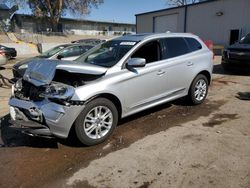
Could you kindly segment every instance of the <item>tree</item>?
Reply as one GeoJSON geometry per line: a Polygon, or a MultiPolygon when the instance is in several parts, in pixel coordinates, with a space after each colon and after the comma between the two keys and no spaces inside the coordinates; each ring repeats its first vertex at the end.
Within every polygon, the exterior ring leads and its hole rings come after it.
{"type": "Polygon", "coordinates": [[[40,18],[46,18],[51,24],[53,32],[58,30],[58,24],[60,19],[63,14],[70,13],[76,16],[79,16],[89,14],[92,7],[93,7],[97,8],[100,4],[104,2],[104,0],[12,0],[16,3],[24,7],[28,5],[32,12],[35,17],[40,18]]]}
{"type": "Polygon", "coordinates": [[[170,6],[181,6],[189,4],[193,4],[194,3],[206,1],[207,0],[167,0],[167,4],[170,6]]]}

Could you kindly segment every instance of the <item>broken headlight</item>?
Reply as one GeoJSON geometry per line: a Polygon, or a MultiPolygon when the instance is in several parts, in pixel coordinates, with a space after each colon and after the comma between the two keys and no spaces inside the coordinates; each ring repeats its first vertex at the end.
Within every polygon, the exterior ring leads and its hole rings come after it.
{"type": "Polygon", "coordinates": [[[21,90],[23,86],[22,81],[22,79],[19,79],[15,82],[14,87],[14,89],[18,91],[22,91],[21,90]]]}
{"type": "Polygon", "coordinates": [[[53,99],[58,99],[67,100],[71,98],[74,94],[75,90],[74,91],[74,87],[60,83],[58,83],[54,82],[47,86],[44,93],[41,94],[42,97],[45,97],[53,99]]]}

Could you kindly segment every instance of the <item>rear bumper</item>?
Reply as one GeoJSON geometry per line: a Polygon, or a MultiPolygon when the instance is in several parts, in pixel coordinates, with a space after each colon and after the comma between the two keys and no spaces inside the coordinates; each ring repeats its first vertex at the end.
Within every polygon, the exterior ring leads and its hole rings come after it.
{"type": "Polygon", "coordinates": [[[246,71],[250,71],[250,58],[249,61],[243,60],[245,61],[238,60],[234,60],[222,58],[222,62],[221,63],[224,68],[235,70],[246,71]]]}
{"type": "Polygon", "coordinates": [[[67,138],[71,128],[75,120],[84,107],[85,106],[65,106],[54,103],[47,100],[46,99],[42,101],[36,102],[30,101],[26,101],[15,98],[11,98],[9,101],[11,118],[11,122],[15,128],[22,129],[25,131],[28,131],[34,135],[43,136],[52,136],[54,135],[61,138],[67,138]]]}

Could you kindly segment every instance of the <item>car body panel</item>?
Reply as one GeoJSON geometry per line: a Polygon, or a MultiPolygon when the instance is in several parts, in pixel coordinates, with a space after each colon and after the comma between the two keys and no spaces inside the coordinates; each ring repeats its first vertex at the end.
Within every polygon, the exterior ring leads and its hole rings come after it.
{"type": "MultiPolygon", "coordinates": [[[[75,120],[88,102],[92,99],[101,95],[111,95],[117,98],[121,105],[121,118],[128,116],[135,113],[149,108],[187,95],[191,84],[194,79],[200,72],[205,71],[211,78],[213,66],[212,53],[199,38],[191,34],[183,34],[167,33],[165,34],[147,34],[131,35],[120,37],[114,40],[134,41],[136,44],[113,66],[109,68],[105,68],[100,66],[89,64],[50,60],[42,61],[37,60],[31,64],[25,74],[27,76],[27,80],[24,75],[25,80],[37,86],[48,85],[52,82],[54,75],[57,70],[63,70],[71,73],[101,75],[96,79],[88,82],[80,86],[74,87],[74,93],[70,100],[84,103],[81,105],[66,105],[58,104],[45,98],[44,100],[39,102],[29,101],[29,103],[33,103],[44,115],[47,124],[54,135],[58,135],[66,138],[75,120]],[[161,39],[167,37],[189,37],[194,38],[201,43],[202,49],[194,52],[190,52],[184,55],[176,57],[149,63],[144,67],[127,67],[126,64],[132,55],[137,49],[151,41],[161,39]]],[[[19,101],[15,101],[14,95],[10,100],[9,105],[18,108],[24,108],[25,105],[20,105],[19,101]]],[[[87,54],[92,52],[90,50],[87,54]]]]}
{"type": "MultiPolygon", "coordinates": [[[[222,61],[221,63],[224,68],[232,70],[248,71],[250,71],[250,43],[248,40],[249,43],[244,43],[238,42],[232,45],[225,49],[224,53],[223,51],[222,61]]],[[[245,39],[246,38],[250,38],[250,34],[248,34],[248,35],[241,40],[241,41],[245,39]]]]}
{"type": "Polygon", "coordinates": [[[56,72],[56,70],[65,70],[72,73],[76,72],[77,73],[84,74],[99,75],[104,74],[108,70],[105,68],[89,64],[82,64],[72,63],[67,61],[51,60],[39,60],[37,59],[28,64],[28,67],[25,73],[23,78],[36,86],[46,85],[50,83],[54,77],[56,72]]]}

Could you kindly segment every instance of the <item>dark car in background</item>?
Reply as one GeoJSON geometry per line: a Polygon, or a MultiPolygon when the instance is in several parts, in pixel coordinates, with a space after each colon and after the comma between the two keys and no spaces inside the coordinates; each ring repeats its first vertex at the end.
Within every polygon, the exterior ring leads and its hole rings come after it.
{"type": "Polygon", "coordinates": [[[248,34],[239,41],[225,49],[223,54],[222,61],[222,65],[225,70],[232,71],[238,71],[236,70],[245,71],[250,71],[250,34],[248,34]]]}
{"type": "Polygon", "coordinates": [[[16,49],[14,48],[10,48],[3,45],[0,45],[0,52],[5,54],[6,58],[8,59],[15,58],[17,55],[16,49]]]}
{"type": "Polygon", "coordinates": [[[73,60],[77,59],[80,55],[84,53],[90,49],[94,47],[94,45],[90,44],[63,44],[50,49],[47,51],[38,56],[20,61],[15,64],[12,69],[14,78],[16,79],[21,78],[24,74],[28,66],[29,65],[27,64],[36,59],[52,59],[69,60],[73,60]]]}
{"type": "Polygon", "coordinates": [[[90,38],[88,39],[82,39],[70,42],[73,43],[82,43],[96,45],[106,42],[107,40],[102,39],[90,38]]]}

